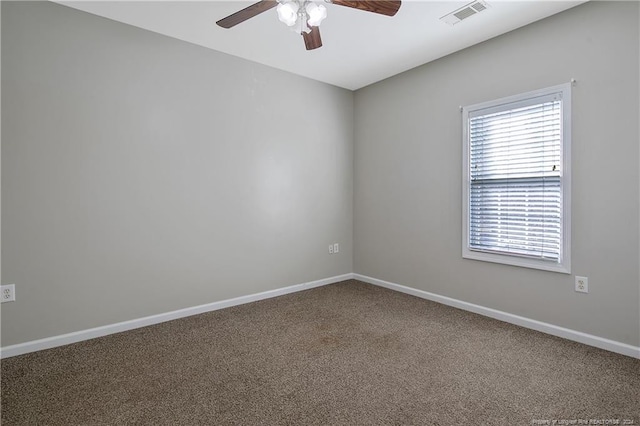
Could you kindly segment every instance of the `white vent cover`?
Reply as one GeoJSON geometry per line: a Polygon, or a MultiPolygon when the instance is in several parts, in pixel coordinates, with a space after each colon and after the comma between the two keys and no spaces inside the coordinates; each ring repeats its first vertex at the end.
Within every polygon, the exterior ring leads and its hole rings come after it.
{"type": "Polygon", "coordinates": [[[450,25],[453,25],[467,18],[485,10],[490,6],[483,0],[478,0],[470,3],[440,18],[440,20],[450,25]]]}

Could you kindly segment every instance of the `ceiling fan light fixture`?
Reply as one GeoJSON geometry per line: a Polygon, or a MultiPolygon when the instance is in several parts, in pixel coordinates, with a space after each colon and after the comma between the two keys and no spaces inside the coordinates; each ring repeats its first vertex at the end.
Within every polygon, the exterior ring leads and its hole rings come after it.
{"type": "Polygon", "coordinates": [[[297,20],[299,7],[297,3],[293,1],[282,3],[278,4],[277,8],[277,12],[279,20],[285,24],[290,27],[295,25],[297,20]]]}
{"type": "Polygon", "coordinates": [[[311,29],[307,24],[307,19],[303,12],[301,17],[300,15],[299,18],[295,24],[295,25],[290,28],[295,32],[299,34],[306,33],[310,33],[311,29]]]}
{"type": "Polygon", "coordinates": [[[321,4],[317,4],[310,1],[306,6],[306,10],[308,15],[308,20],[307,22],[309,26],[319,26],[322,21],[327,17],[327,10],[325,6],[321,4]]]}

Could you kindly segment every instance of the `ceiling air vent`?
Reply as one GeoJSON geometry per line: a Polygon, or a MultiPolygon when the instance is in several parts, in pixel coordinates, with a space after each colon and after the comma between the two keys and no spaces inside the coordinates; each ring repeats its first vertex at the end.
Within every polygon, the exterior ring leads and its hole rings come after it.
{"type": "Polygon", "coordinates": [[[444,22],[450,25],[454,25],[461,21],[487,9],[489,4],[481,0],[477,0],[466,5],[440,18],[444,22]]]}

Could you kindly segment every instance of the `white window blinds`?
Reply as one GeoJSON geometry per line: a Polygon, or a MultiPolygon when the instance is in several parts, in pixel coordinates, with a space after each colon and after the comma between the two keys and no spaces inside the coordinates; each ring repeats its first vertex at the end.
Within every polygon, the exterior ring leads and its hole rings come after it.
{"type": "Polygon", "coordinates": [[[473,110],[468,113],[468,249],[472,250],[534,258],[558,263],[562,261],[563,245],[563,213],[562,160],[563,124],[562,93],[559,92],[473,110]]]}

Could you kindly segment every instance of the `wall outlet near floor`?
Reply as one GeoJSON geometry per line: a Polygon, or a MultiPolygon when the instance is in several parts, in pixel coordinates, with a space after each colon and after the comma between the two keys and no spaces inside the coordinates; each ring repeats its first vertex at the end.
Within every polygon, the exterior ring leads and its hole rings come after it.
{"type": "Polygon", "coordinates": [[[339,253],[339,243],[329,244],[329,254],[332,254],[339,253]]]}
{"type": "Polygon", "coordinates": [[[14,284],[10,284],[8,285],[4,285],[0,286],[0,299],[1,303],[15,301],[15,286],[14,284]]]}
{"type": "Polygon", "coordinates": [[[329,254],[333,254],[334,252],[334,248],[333,244],[330,244],[329,247],[329,254]]]}
{"type": "Polygon", "coordinates": [[[575,291],[577,292],[588,293],[588,279],[587,277],[575,276],[575,291]]]}

